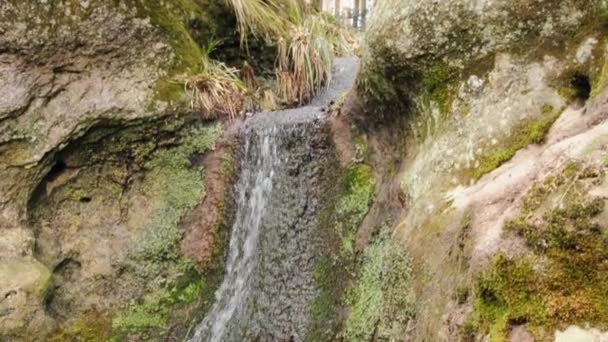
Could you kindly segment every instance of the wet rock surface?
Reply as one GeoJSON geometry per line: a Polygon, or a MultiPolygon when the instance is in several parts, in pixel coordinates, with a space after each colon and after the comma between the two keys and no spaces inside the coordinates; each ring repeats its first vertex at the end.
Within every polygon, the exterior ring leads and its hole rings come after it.
{"type": "Polygon", "coordinates": [[[326,123],[318,118],[303,122],[285,123],[285,119],[277,119],[282,113],[272,113],[278,117],[273,125],[248,123],[242,137],[245,143],[241,177],[250,177],[237,185],[237,220],[233,228],[226,275],[222,286],[217,294],[217,304],[202,324],[194,340],[205,341],[266,341],[287,340],[302,341],[306,334],[310,313],[310,306],[317,293],[314,281],[314,268],[319,246],[314,235],[321,209],[320,198],[327,186],[327,163],[334,157],[326,123]],[[256,168],[265,170],[261,174],[256,168]]]}
{"type": "Polygon", "coordinates": [[[233,227],[224,282],[216,293],[216,303],[197,329],[192,341],[304,341],[309,331],[313,303],[319,294],[318,285],[315,281],[315,270],[324,245],[318,234],[319,229],[332,229],[332,227],[319,227],[327,190],[332,188],[338,171],[332,167],[338,163],[327,116],[322,107],[327,105],[351,86],[358,66],[357,58],[338,59],[335,68],[334,82],[307,107],[259,114],[240,125],[241,155],[239,182],[235,190],[236,208],[236,219],[233,227]]]}

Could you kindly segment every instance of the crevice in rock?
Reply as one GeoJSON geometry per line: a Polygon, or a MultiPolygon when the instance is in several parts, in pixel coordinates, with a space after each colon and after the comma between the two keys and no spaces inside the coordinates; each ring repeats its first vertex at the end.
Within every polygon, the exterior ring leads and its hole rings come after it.
{"type": "Polygon", "coordinates": [[[63,277],[68,279],[72,277],[82,266],[80,262],[72,258],[65,258],[54,268],[53,273],[57,275],[61,275],[63,277]]]}
{"type": "Polygon", "coordinates": [[[10,290],[12,291],[7,292],[4,296],[0,302],[2,302],[2,300],[5,300],[10,298],[16,295],[18,293],[14,290],[10,290]]]}
{"type": "Polygon", "coordinates": [[[571,79],[570,83],[575,92],[575,96],[577,101],[581,102],[584,104],[590,97],[591,92],[592,88],[590,80],[588,76],[581,73],[575,73],[571,79]]]}
{"type": "Polygon", "coordinates": [[[54,317],[63,319],[69,316],[70,308],[73,304],[65,298],[64,289],[65,285],[79,280],[82,267],[81,262],[71,257],[67,257],[57,264],[53,269],[54,287],[49,297],[45,300],[45,305],[49,313],[54,317]]]}
{"type": "Polygon", "coordinates": [[[60,175],[67,169],[67,165],[66,164],[62,159],[58,159],[51,168],[46,177],[45,178],[46,181],[49,182],[53,181],[59,178],[60,175]]]}

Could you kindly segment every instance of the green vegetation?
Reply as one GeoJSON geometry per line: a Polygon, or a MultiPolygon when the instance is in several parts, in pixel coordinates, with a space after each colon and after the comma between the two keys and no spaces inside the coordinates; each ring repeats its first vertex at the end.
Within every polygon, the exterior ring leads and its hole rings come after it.
{"type": "Polygon", "coordinates": [[[65,327],[51,337],[50,338],[50,342],[71,342],[75,341],[79,342],[83,341],[90,342],[104,342],[111,341],[112,337],[112,331],[111,320],[107,315],[94,311],[86,314],[79,318],[73,323],[69,327],[65,327]]]}
{"type": "Polygon", "coordinates": [[[128,0],[128,6],[136,8],[139,16],[150,18],[151,22],[162,30],[167,36],[176,57],[169,70],[170,76],[173,76],[183,72],[194,71],[202,57],[200,48],[192,38],[187,29],[186,24],[186,18],[203,18],[204,14],[201,7],[193,0],[180,0],[169,2],[164,2],[153,0],[128,0]]]}
{"type": "Polygon", "coordinates": [[[154,91],[156,100],[172,103],[178,103],[184,100],[183,88],[172,81],[175,76],[184,73],[189,74],[194,73],[202,57],[202,51],[188,31],[186,24],[189,18],[198,18],[203,22],[204,14],[201,7],[194,0],[180,0],[169,2],[165,2],[153,0],[128,0],[126,5],[136,9],[139,16],[147,18],[166,35],[175,57],[167,61],[167,76],[158,80],[155,85],[154,91]]]}
{"type": "Polygon", "coordinates": [[[471,178],[475,180],[479,179],[484,175],[492,171],[511,159],[519,150],[526,147],[531,144],[538,144],[542,143],[546,135],[553,124],[560,115],[554,112],[550,106],[545,105],[542,109],[544,114],[542,118],[527,122],[514,129],[514,133],[510,136],[497,147],[492,148],[480,158],[480,165],[471,171],[471,178]]]}
{"type": "Polygon", "coordinates": [[[221,125],[200,129],[195,128],[185,133],[182,143],[176,148],[157,151],[153,159],[145,166],[151,170],[148,176],[149,192],[160,199],[155,203],[151,226],[143,241],[139,244],[136,254],[146,260],[155,260],[160,261],[177,259],[179,254],[175,248],[176,244],[181,238],[181,232],[177,226],[184,212],[197,204],[203,193],[200,169],[192,167],[190,159],[192,155],[205,152],[211,148],[222,132],[221,125]]]}
{"type": "Polygon", "coordinates": [[[323,85],[331,80],[334,55],[333,45],[326,34],[328,22],[322,15],[313,16],[307,15],[299,11],[293,11],[291,18],[293,25],[290,38],[279,39],[279,52],[277,62],[278,95],[289,102],[301,104],[307,101],[320,90],[323,85]]]}
{"type": "Polygon", "coordinates": [[[241,36],[241,42],[246,44],[248,34],[267,34],[271,33],[274,36],[284,36],[286,31],[285,23],[278,14],[281,11],[280,2],[276,1],[252,0],[227,0],[226,2],[233,8],[236,15],[239,27],[239,31],[241,36]]]}
{"type": "Polygon", "coordinates": [[[475,313],[471,321],[467,334],[476,331],[483,334],[490,333],[490,341],[505,341],[509,325],[525,323],[538,340],[549,340],[554,328],[562,328],[570,324],[592,324],[601,328],[608,327],[608,306],[605,299],[608,295],[608,270],[605,266],[608,262],[608,255],[606,230],[596,218],[604,211],[605,199],[589,196],[589,189],[598,185],[605,176],[604,171],[595,167],[584,167],[576,162],[565,167],[561,174],[549,177],[543,182],[535,185],[526,196],[522,213],[519,217],[506,223],[504,231],[521,236],[532,250],[527,254],[513,259],[499,253],[493,260],[489,268],[477,281],[475,292],[475,313]]]}
{"type": "Polygon", "coordinates": [[[311,324],[308,330],[306,341],[317,341],[330,340],[336,333],[336,329],[340,321],[339,315],[343,304],[342,297],[343,291],[347,285],[346,283],[350,278],[348,271],[344,266],[342,260],[329,253],[318,258],[315,263],[314,278],[315,283],[320,290],[318,295],[315,299],[311,308],[311,324]]]}
{"type": "Polygon", "coordinates": [[[336,221],[338,233],[342,238],[341,246],[340,250],[343,255],[353,255],[356,235],[359,226],[367,213],[373,197],[375,188],[375,183],[372,169],[366,165],[360,164],[351,167],[346,176],[346,190],[344,194],[338,202],[336,209],[336,214],[338,218],[336,221]]]}
{"type": "Polygon", "coordinates": [[[344,293],[354,275],[355,260],[355,240],[357,231],[372,202],[375,188],[375,180],[371,168],[363,164],[355,164],[347,170],[342,184],[338,185],[339,196],[335,200],[335,207],[330,206],[326,217],[322,219],[323,223],[319,225],[325,246],[321,248],[326,252],[316,260],[314,277],[315,283],[320,291],[311,308],[311,326],[306,337],[306,341],[317,341],[332,340],[340,329],[342,318],[341,312],[344,305],[344,293]],[[321,227],[326,226],[334,228],[329,230],[321,227]]]}
{"type": "Polygon", "coordinates": [[[184,82],[187,88],[191,90],[192,105],[193,109],[198,110],[205,118],[212,118],[218,115],[226,115],[231,119],[242,113],[245,108],[245,103],[248,90],[245,84],[240,78],[238,70],[227,66],[223,63],[211,59],[210,55],[217,45],[218,41],[211,41],[202,54],[200,71],[197,75],[187,78],[184,82]]]}
{"type": "Polygon", "coordinates": [[[187,320],[192,318],[189,312],[184,313],[175,309],[192,304],[195,300],[210,294],[213,282],[202,282],[202,277],[194,264],[181,255],[177,245],[183,236],[178,224],[186,211],[198,203],[203,195],[202,182],[202,169],[191,166],[191,156],[205,152],[211,148],[222,132],[221,125],[211,127],[187,129],[184,133],[180,145],[171,149],[163,149],[156,151],[152,159],[144,166],[150,169],[145,181],[150,197],[154,199],[153,212],[149,226],[123,266],[129,272],[146,281],[146,295],[140,300],[134,301],[125,306],[112,320],[112,326],[117,336],[156,334],[163,334],[169,319],[175,315],[185,314],[180,324],[188,324],[187,320]]]}
{"type": "Polygon", "coordinates": [[[441,114],[446,115],[450,110],[450,106],[452,102],[452,94],[449,88],[450,82],[460,77],[460,71],[458,68],[452,67],[446,64],[439,64],[430,68],[425,74],[421,82],[422,94],[423,98],[427,99],[436,103],[439,107],[441,114]]]}
{"type": "MultiPolygon", "coordinates": [[[[351,33],[323,13],[317,12],[300,0],[279,1],[243,0],[226,0],[236,15],[242,42],[246,45],[248,34],[259,35],[276,41],[278,49],[276,64],[276,89],[273,91],[284,104],[288,105],[305,103],[331,79],[333,61],[336,54],[345,53],[353,40],[351,33]]],[[[211,61],[204,50],[199,57],[203,60],[201,73],[185,82],[187,87],[192,90],[196,109],[202,109],[203,114],[227,114],[232,117],[243,110],[245,95],[251,95],[250,102],[256,103],[267,109],[276,105],[276,96],[270,94],[270,89],[248,89],[243,84],[256,88],[254,70],[248,65],[244,65],[239,76],[236,69],[229,68],[221,63],[211,61]]]]}
{"type": "Polygon", "coordinates": [[[190,283],[182,289],[175,288],[167,289],[163,289],[145,298],[142,303],[138,303],[134,302],[127,305],[112,321],[112,327],[118,331],[139,331],[151,328],[163,328],[167,323],[172,313],[171,310],[177,305],[185,305],[193,303],[201,297],[205,284],[200,280],[190,283]]]}
{"type": "Polygon", "coordinates": [[[384,76],[384,73],[379,70],[376,70],[376,66],[367,64],[362,66],[361,70],[357,79],[356,84],[360,94],[365,94],[368,100],[372,100],[374,104],[391,103],[397,100],[398,94],[396,89],[391,80],[384,76]]]}
{"type": "Polygon", "coordinates": [[[374,339],[385,340],[396,340],[403,336],[407,322],[414,314],[414,304],[410,281],[411,268],[409,259],[405,251],[405,246],[392,239],[385,229],[367,248],[363,257],[359,278],[356,284],[348,293],[348,303],[350,307],[350,311],[345,330],[346,341],[369,341],[374,339]]]}
{"type": "Polygon", "coordinates": [[[82,175],[78,180],[63,187],[55,193],[56,201],[73,201],[78,204],[83,196],[91,196],[91,190],[102,186],[106,198],[119,198],[125,190],[116,180],[109,180],[115,171],[119,180],[127,177],[122,171],[126,159],[133,169],[146,171],[132,173],[134,181],[132,194],[145,196],[150,215],[141,219],[143,231],[135,231],[137,240],[111,279],[121,291],[123,297],[134,298],[130,302],[108,308],[107,311],[88,311],[75,313],[75,320],[66,322],[53,337],[52,341],[122,341],[130,339],[149,340],[162,336],[181,337],[185,335],[191,321],[201,315],[209,303],[218,281],[215,268],[222,261],[214,259],[209,267],[201,269],[183,256],[179,248],[183,232],[179,224],[187,210],[199,203],[203,193],[203,170],[192,162],[194,156],[208,152],[222,133],[221,125],[203,127],[195,123],[173,118],[168,118],[156,121],[147,122],[124,129],[111,125],[99,128],[84,138],[72,157],[78,160],[82,158],[95,165],[99,163],[117,164],[122,168],[112,168],[101,176],[82,175]],[[154,139],[142,139],[142,134],[154,136],[154,139]]]}

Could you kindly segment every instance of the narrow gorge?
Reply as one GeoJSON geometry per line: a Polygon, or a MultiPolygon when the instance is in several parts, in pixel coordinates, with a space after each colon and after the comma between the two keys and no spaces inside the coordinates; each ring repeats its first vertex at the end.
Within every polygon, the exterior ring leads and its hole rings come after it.
{"type": "Polygon", "coordinates": [[[178,341],[201,342],[450,341],[467,342],[601,342],[608,339],[608,11],[608,0],[175,0],[0,0],[0,342],[103,342],[178,341]]]}

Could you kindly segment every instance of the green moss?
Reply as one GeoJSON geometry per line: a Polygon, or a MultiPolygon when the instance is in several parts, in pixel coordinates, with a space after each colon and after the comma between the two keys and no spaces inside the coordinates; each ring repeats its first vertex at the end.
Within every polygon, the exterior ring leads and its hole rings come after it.
{"type": "Polygon", "coordinates": [[[143,17],[149,18],[154,26],[158,27],[167,38],[175,56],[168,71],[173,75],[188,71],[193,71],[199,65],[202,58],[201,49],[192,38],[186,26],[188,20],[192,18],[204,18],[203,10],[194,0],[179,0],[168,2],[157,0],[128,0],[130,6],[136,8],[139,15],[143,17]]]}
{"type": "Polygon", "coordinates": [[[344,196],[341,197],[336,208],[336,213],[338,217],[337,226],[340,235],[342,236],[341,253],[345,255],[352,255],[354,251],[355,236],[359,225],[367,213],[372,200],[375,188],[375,183],[372,169],[368,165],[359,164],[354,166],[347,172],[346,179],[346,188],[344,196]]]}
{"type": "Polygon", "coordinates": [[[163,289],[155,293],[149,295],[140,303],[133,302],[127,305],[112,321],[112,326],[114,330],[120,332],[141,331],[152,328],[162,328],[166,325],[170,318],[173,310],[179,305],[185,305],[193,303],[199,299],[206,284],[201,280],[197,280],[189,283],[182,288],[163,289]]]}
{"type": "Polygon", "coordinates": [[[536,277],[531,260],[525,258],[514,260],[500,254],[493,258],[489,270],[477,281],[476,288],[475,313],[474,320],[477,331],[490,333],[490,341],[505,341],[509,323],[518,321],[525,322],[543,322],[546,314],[542,300],[537,295],[535,288],[536,277]]]}
{"type": "Polygon", "coordinates": [[[150,171],[147,182],[149,191],[155,198],[159,198],[155,205],[151,226],[148,233],[138,246],[137,254],[145,260],[153,260],[162,261],[177,258],[175,246],[181,238],[181,232],[178,228],[178,224],[184,212],[198,203],[203,194],[201,175],[202,170],[191,166],[190,158],[197,153],[202,153],[211,148],[221,133],[221,125],[209,128],[195,129],[185,134],[185,138],[179,146],[173,149],[159,150],[146,166],[150,171]]]}
{"type": "Polygon", "coordinates": [[[421,83],[423,97],[437,104],[442,114],[446,116],[449,112],[452,101],[452,93],[450,90],[450,82],[451,82],[460,77],[460,71],[458,68],[452,67],[446,64],[439,64],[430,68],[425,74],[421,83]]]}
{"type": "Polygon", "coordinates": [[[395,340],[403,335],[407,322],[414,314],[414,304],[411,293],[410,282],[411,267],[409,258],[405,252],[405,247],[392,239],[385,230],[379,237],[368,246],[364,255],[359,278],[355,286],[347,293],[350,310],[345,329],[345,340],[350,341],[370,341],[373,337],[383,340],[395,340]]]}
{"type": "Polygon", "coordinates": [[[150,0],[127,0],[128,6],[136,9],[139,16],[145,18],[149,18],[151,22],[166,38],[172,52],[169,60],[163,62],[162,66],[166,74],[155,83],[154,90],[154,99],[160,101],[176,104],[183,104],[185,96],[183,85],[175,82],[175,77],[182,75],[191,75],[200,71],[203,55],[201,47],[208,44],[207,40],[216,35],[220,29],[220,25],[225,25],[226,18],[212,16],[222,4],[205,0],[178,0],[172,1],[150,0]]]}
{"type": "MultiPolygon", "coordinates": [[[[471,178],[475,180],[479,179],[484,175],[492,171],[511,159],[519,150],[531,144],[538,144],[542,143],[546,135],[553,124],[559,116],[559,114],[553,114],[551,111],[548,115],[544,115],[542,118],[530,121],[519,126],[514,129],[515,133],[507,138],[500,146],[492,148],[479,159],[480,165],[471,172],[471,178]]],[[[549,108],[543,106],[543,112],[549,108]]]]}
{"type": "Polygon", "coordinates": [[[177,82],[165,79],[161,79],[157,81],[154,90],[154,99],[160,101],[172,104],[173,105],[185,104],[186,99],[183,85],[177,82]]]}
{"type": "Polygon", "coordinates": [[[331,339],[336,334],[334,322],[338,317],[343,304],[342,299],[342,290],[346,284],[342,283],[348,277],[343,273],[345,269],[340,270],[337,260],[332,259],[330,255],[323,255],[318,258],[315,263],[314,278],[315,284],[320,290],[312,305],[310,315],[312,324],[309,329],[306,340],[309,341],[318,341],[331,339]]]}
{"type": "MultiPolygon", "coordinates": [[[[178,246],[183,234],[179,224],[185,212],[200,202],[204,192],[202,188],[202,170],[191,163],[192,156],[203,153],[210,149],[222,132],[221,125],[211,127],[186,129],[177,147],[157,150],[145,166],[149,171],[144,182],[146,190],[153,203],[153,213],[148,227],[123,265],[124,271],[146,280],[146,295],[142,298],[126,305],[112,321],[112,325],[118,337],[131,335],[144,336],[165,333],[169,321],[176,315],[191,315],[178,310],[201,297],[201,293],[210,293],[215,281],[202,281],[202,276],[195,266],[180,253],[178,246]]],[[[192,317],[182,317],[181,325],[188,324],[186,320],[192,317]]]]}
{"type": "Polygon", "coordinates": [[[106,342],[111,340],[112,336],[112,328],[111,321],[108,315],[95,311],[85,314],[70,325],[61,329],[57,333],[50,337],[50,342],[106,342]]]}
{"type": "Polygon", "coordinates": [[[482,335],[489,332],[492,340],[499,341],[505,339],[510,324],[527,323],[529,329],[538,340],[549,340],[554,329],[573,324],[592,324],[600,328],[608,327],[608,305],[605,300],[608,295],[608,270],[605,266],[608,262],[607,236],[604,229],[596,219],[604,210],[605,199],[589,196],[588,190],[604,174],[596,169],[570,163],[559,175],[547,178],[544,182],[538,184],[527,194],[521,216],[505,224],[505,231],[523,238],[532,251],[526,255],[511,259],[501,254],[494,258],[488,270],[478,279],[475,294],[475,313],[471,323],[482,335]]]}
{"type": "Polygon", "coordinates": [[[319,292],[311,308],[311,324],[306,339],[308,341],[322,341],[335,339],[343,319],[341,313],[344,306],[344,292],[353,278],[355,263],[355,242],[357,231],[371,204],[375,188],[375,180],[371,168],[363,164],[355,164],[348,169],[344,175],[343,183],[336,186],[337,196],[331,194],[331,201],[335,201],[323,218],[320,227],[332,226],[333,230],[322,228],[320,233],[324,238],[323,255],[319,256],[315,262],[314,280],[319,292]]]}

